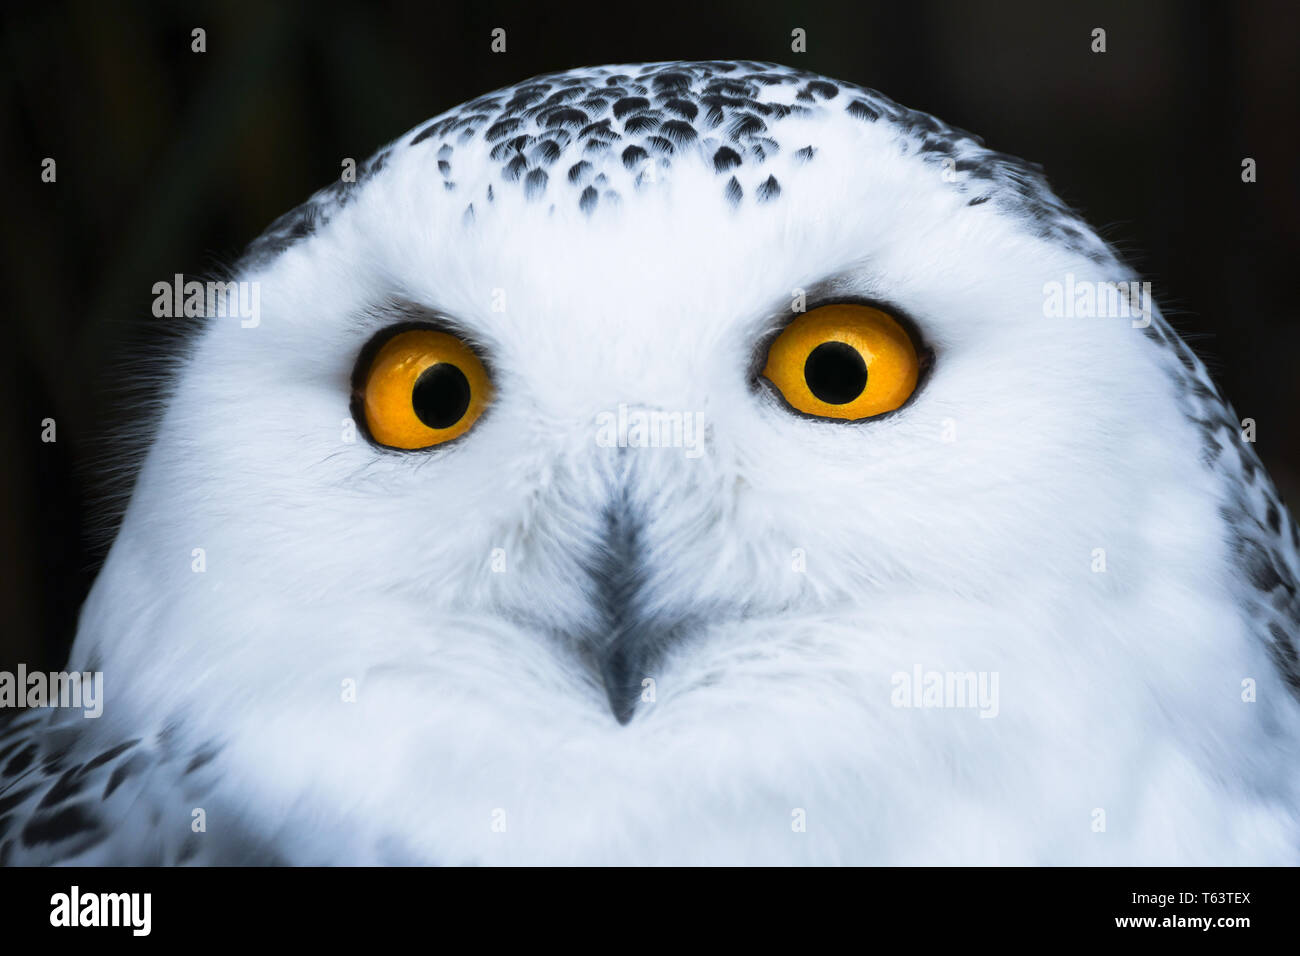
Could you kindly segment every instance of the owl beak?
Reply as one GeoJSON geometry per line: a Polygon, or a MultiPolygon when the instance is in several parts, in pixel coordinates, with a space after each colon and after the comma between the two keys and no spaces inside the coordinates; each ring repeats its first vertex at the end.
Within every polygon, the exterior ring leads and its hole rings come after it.
{"type": "Polygon", "coordinates": [[[655,699],[655,670],[669,648],[678,641],[685,629],[684,623],[655,617],[647,618],[638,617],[614,636],[605,647],[601,663],[601,672],[611,712],[622,726],[628,724],[641,704],[652,705],[655,699]]]}
{"type": "Polygon", "coordinates": [[[630,503],[625,484],[613,495],[604,515],[605,525],[602,545],[593,556],[590,568],[603,626],[588,636],[588,645],[603,683],[611,711],[620,725],[627,725],[641,705],[650,706],[655,698],[655,670],[663,660],[666,652],[686,629],[682,617],[645,607],[643,553],[641,547],[641,512],[630,503]]]}
{"type": "Polygon", "coordinates": [[[632,654],[612,648],[605,658],[602,668],[602,675],[609,705],[612,713],[620,725],[628,724],[635,712],[642,692],[641,679],[636,676],[640,669],[636,664],[632,654]]]}

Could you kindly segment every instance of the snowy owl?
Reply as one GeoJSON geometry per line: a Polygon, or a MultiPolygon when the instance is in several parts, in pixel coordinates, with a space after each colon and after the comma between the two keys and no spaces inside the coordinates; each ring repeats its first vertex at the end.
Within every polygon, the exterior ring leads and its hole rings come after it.
{"type": "Polygon", "coordinates": [[[1254,423],[1235,414],[1135,276],[1029,165],[871,90],[762,62],[694,62],[588,68],[543,76],[474,100],[411,131],[268,228],[227,277],[257,312],[172,320],[197,328],[171,379],[116,541],[83,609],[68,671],[102,675],[102,716],[53,705],[18,711],[0,733],[0,855],[4,862],[386,864],[1280,863],[1298,859],[1300,538],[1252,447],[1254,423]]]}

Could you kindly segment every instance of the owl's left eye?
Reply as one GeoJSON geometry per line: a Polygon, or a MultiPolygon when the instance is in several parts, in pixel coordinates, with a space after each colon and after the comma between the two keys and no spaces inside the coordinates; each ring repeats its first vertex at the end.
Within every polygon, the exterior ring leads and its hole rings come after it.
{"type": "Polygon", "coordinates": [[[850,421],[873,417],[899,408],[915,391],[921,368],[920,358],[909,334],[895,318],[879,308],[856,304],[834,304],[818,307],[798,316],[770,345],[762,375],[771,382],[793,409],[811,416],[850,421]]]}
{"type": "Polygon", "coordinates": [[[471,428],[492,398],[492,386],[484,366],[468,345],[452,334],[427,328],[418,328],[400,332],[387,339],[363,368],[359,368],[353,408],[375,442],[388,447],[409,450],[429,448],[455,439],[471,428]]]}

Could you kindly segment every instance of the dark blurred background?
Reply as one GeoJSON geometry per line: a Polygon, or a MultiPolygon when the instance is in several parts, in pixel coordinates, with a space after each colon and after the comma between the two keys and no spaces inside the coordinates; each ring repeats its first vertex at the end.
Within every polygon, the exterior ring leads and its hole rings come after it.
{"type": "Polygon", "coordinates": [[[1047,3],[1037,0],[817,4],[747,0],[709,5],[615,0],[589,5],[540,1],[512,7],[487,2],[372,7],[350,1],[303,4],[48,3],[5,10],[0,61],[4,182],[9,186],[1,264],[6,293],[0,426],[0,669],[60,666],[71,641],[80,604],[111,539],[114,513],[106,480],[115,445],[103,437],[139,413],[121,389],[129,361],[163,332],[151,315],[152,284],[178,273],[202,275],[227,265],[274,218],[338,177],[343,157],[363,158],[410,127],[467,99],[540,72],[599,63],[691,58],[766,59],[860,83],[983,136],[990,146],[1043,164],[1059,193],[1083,212],[1150,279],[1167,314],[1209,364],[1240,414],[1258,420],[1258,451],[1292,505],[1300,484],[1300,378],[1294,373],[1300,333],[1292,292],[1300,251],[1300,73],[1296,51],[1300,4],[1161,2],[1047,3]],[[1241,182],[1242,158],[1258,161],[1258,183],[1241,182]],[[44,157],[57,160],[57,183],[39,181],[44,157]],[[1107,53],[1091,53],[1091,30],[1106,29],[1107,53]],[[490,33],[507,30],[507,52],[491,53],[490,33]],[[57,421],[57,443],[39,439],[44,418],[57,421]],[[794,28],[806,30],[807,53],[790,51],[794,28]],[[206,53],[190,52],[195,27],[206,29],[206,53]]]}

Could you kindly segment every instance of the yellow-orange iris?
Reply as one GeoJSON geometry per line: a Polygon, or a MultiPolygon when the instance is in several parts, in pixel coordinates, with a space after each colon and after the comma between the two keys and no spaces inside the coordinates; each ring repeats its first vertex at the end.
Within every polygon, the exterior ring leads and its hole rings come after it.
{"type": "Polygon", "coordinates": [[[492,387],[485,368],[471,349],[454,335],[429,329],[417,329],[396,334],[381,347],[369,365],[363,385],[362,402],[367,426],[376,443],[400,449],[421,449],[444,443],[464,434],[480,416],[492,397],[492,387]]]}
{"type": "Polygon", "coordinates": [[[893,317],[875,307],[853,304],[825,305],[798,316],[771,344],[762,375],[772,382],[792,408],[819,417],[846,420],[862,419],[892,411],[904,403],[916,387],[920,364],[912,339],[893,317]]]}

